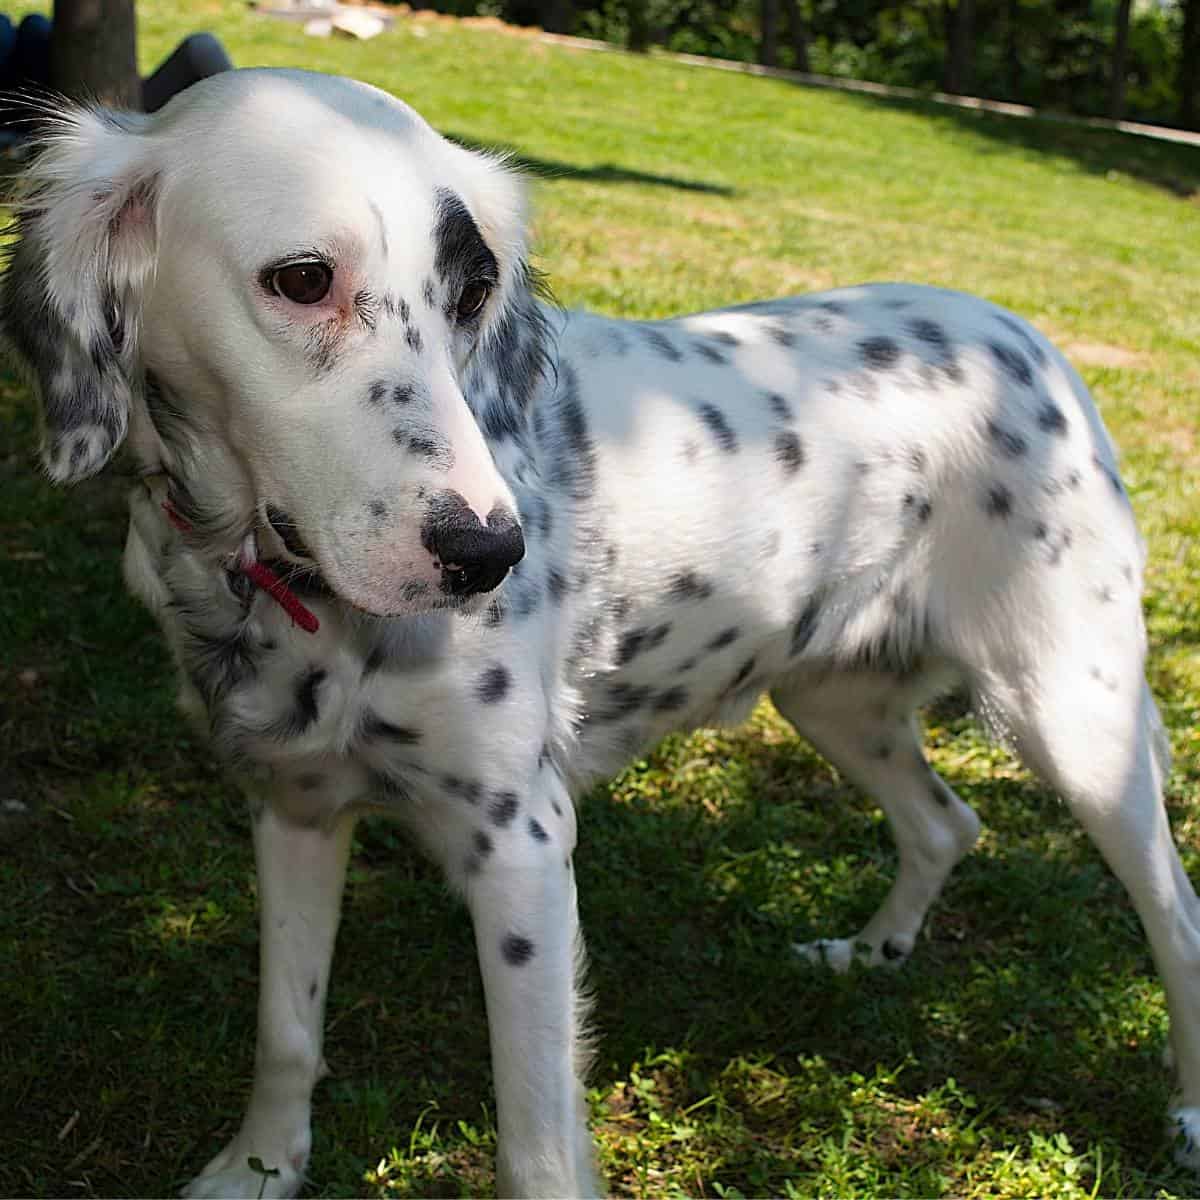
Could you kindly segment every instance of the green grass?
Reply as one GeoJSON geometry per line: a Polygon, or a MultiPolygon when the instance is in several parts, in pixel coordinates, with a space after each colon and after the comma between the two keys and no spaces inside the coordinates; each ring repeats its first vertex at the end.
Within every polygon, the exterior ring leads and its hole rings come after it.
{"type": "MultiPolygon", "coordinates": [[[[800,966],[787,953],[792,938],[852,931],[880,901],[895,865],[882,817],[763,707],[747,729],[672,740],[586,800],[578,874],[601,1032],[591,1100],[604,1169],[615,1193],[639,1196],[1136,1196],[1196,1194],[1198,1181],[1173,1169],[1161,1124],[1170,1084],[1159,1063],[1167,1018],[1133,910],[1063,808],[950,704],[927,717],[935,763],[986,820],[981,847],[957,872],[905,971],[834,978],[800,966]]],[[[1177,751],[1169,807],[1189,870],[1200,875],[1200,204],[1200,152],[1117,135],[853,97],[614,54],[587,54],[445,21],[408,21],[367,45],[317,41],[235,4],[140,3],[143,65],[150,68],[188,28],[215,29],[238,62],[301,65],[364,77],[404,96],[441,128],[469,142],[512,147],[536,174],[536,244],[562,301],[629,316],[655,315],[865,279],[904,278],[978,291],[1029,316],[1074,353],[1125,453],[1125,472],[1150,549],[1151,674],[1177,751]]],[[[252,868],[246,817],[203,746],[174,714],[166,655],[147,617],[122,593],[122,480],[52,492],[35,472],[33,410],[11,376],[0,389],[0,1045],[0,1195],[165,1195],[198,1169],[235,1127],[250,1071],[256,965],[252,868]]],[[[315,1194],[474,1195],[491,1188],[494,1127],[482,999],[467,916],[395,829],[368,825],[356,845],[330,1006],[329,1078],[316,1094],[315,1194]]]]}

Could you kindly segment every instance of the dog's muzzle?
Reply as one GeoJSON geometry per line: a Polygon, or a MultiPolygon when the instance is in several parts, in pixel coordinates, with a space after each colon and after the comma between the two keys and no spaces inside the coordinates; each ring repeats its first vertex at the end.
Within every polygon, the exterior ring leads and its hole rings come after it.
{"type": "Polygon", "coordinates": [[[422,528],[422,542],[442,571],[442,590],[453,596],[465,597],[494,590],[524,555],[525,546],[521,529],[513,515],[497,507],[490,512],[485,526],[457,492],[442,492],[431,504],[429,514],[422,528]]]}

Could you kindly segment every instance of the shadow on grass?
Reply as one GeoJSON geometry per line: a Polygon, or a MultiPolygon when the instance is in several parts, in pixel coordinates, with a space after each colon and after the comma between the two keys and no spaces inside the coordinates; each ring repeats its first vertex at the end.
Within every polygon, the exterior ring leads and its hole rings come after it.
{"type": "MultiPolygon", "coordinates": [[[[833,976],[797,963],[788,950],[793,935],[853,930],[879,902],[894,864],[871,808],[829,779],[801,742],[769,745],[738,736],[739,774],[732,801],[715,813],[695,803],[610,802],[601,788],[584,809],[579,879],[600,1043],[593,1084],[619,1104],[635,1071],[658,1079],[656,1102],[671,1121],[714,1094],[726,1115],[696,1136],[731,1139],[720,1154],[720,1181],[752,1195],[778,1191],[798,1171],[821,1172],[818,1143],[854,1123],[885,1182],[903,1179],[863,1128],[953,1078],[975,1097],[994,1137],[1023,1151],[1029,1130],[1066,1134],[1077,1149],[1102,1140],[1120,1161],[1142,1165],[1159,1155],[1167,1083],[1153,1046],[1111,1045],[1114,1024],[1131,1022],[1122,997],[1149,969],[1135,923],[1098,866],[1018,846],[965,863],[907,970],[833,976]],[[905,1064],[898,1081],[865,1100],[854,1078],[905,1064]],[[795,792],[791,804],[757,803],[755,799],[795,792]],[[760,1073],[770,1072],[768,1103],[756,1090],[760,1073]]],[[[42,813],[0,855],[12,905],[0,941],[15,953],[0,999],[20,1038],[3,1052],[8,1091],[0,1102],[0,1194],[159,1195],[197,1169],[236,1128],[251,1063],[255,988],[253,904],[246,822],[219,786],[204,805],[148,762],[132,799],[95,821],[81,819],[85,796],[65,808],[75,820],[42,813]]],[[[467,913],[447,898],[439,876],[388,824],[365,823],[356,846],[329,1007],[328,1055],[336,1076],[318,1090],[314,1179],[333,1194],[361,1194],[362,1173],[434,1109],[444,1132],[432,1158],[460,1155],[464,1170],[490,1170],[490,1157],[454,1133],[492,1105],[484,1008],[467,913]]],[[[403,1194],[457,1194],[438,1170],[412,1176],[403,1194]]],[[[992,799],[1031,808],[1028,791],[1008,783],[992,799]]],[[[944,1153],[934,1138],[905,1151],[919,1159],[944,1153]]],[[[1126,1192],[1118,1169],[1105,1175],[1105,1192],[1126,1192]]],[[[1066,817],[1052,809],[1047,824],[1061,834],[1066,817]]],[[[198,746],[194,769],[214,782],[198,746]]]]}
{"type": "Polygon", "coordinates": [[[1194,199],[1200,191],[1200,147],[1155,139],[1130,133],[1070,124],[1045,117],[1025,118],[978,110],[960,108],[914,99],[872,96],[849,92],[841,94],[850,102],[871,110],[886,108],[919,115],[939,126],[965,131],[994,141],[1007,148],[1020,148],[1048,156],[1068,159],[1090,174],[1105,176],[1113,170],[1164,190],[1182,199],[1194,199]]]}
{"type": "Polygon", "coordinates": [[[549,180],[562,179],[601,183],[627,183],[668,188],[691,192],[725,196],[734,196],[735,190],[727,186],[672,176],[650,173],[606,163],[585,166],[527,155],[509,144],[482,142],[451,132],[444,134],[455,142],[471,150],[504,153],[515,167],[529,175],[549,180]]]}

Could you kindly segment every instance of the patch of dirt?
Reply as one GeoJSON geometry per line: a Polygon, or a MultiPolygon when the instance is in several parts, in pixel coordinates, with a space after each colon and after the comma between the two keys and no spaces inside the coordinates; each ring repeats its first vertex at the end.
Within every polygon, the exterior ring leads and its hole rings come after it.
{"type": "Polygon", "coordinates": [[[1115,345],[1085,341],[1067,341],[1061,345],[1064,352],[1074,363],[1090,366],[1117,368],[1138,368],[1145,365],[1145,356],[1137,352],[1115,345]]]}

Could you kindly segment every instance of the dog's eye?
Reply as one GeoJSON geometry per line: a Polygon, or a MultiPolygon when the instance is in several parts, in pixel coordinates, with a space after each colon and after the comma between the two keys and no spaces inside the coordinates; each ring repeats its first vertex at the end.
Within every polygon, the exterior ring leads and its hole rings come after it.
{"type": "Polygon", "coordinates": [[[270,277],[271,288],[277,294],[297,304],[310,305],[320,302],[329,293],[333,275],[332,269],[323,262],[303,262],[276,269],[270,277]]]}
{"type": "Polygon", "coordinates": [[[478,315],[490,294],[491,286],[488,282],[478,280],[467,284],[460,295],[457,307],[457,315],[460,320],[468,320],[478,315]]]}

